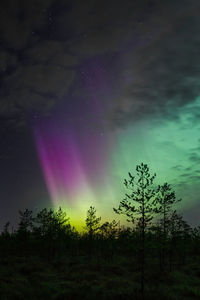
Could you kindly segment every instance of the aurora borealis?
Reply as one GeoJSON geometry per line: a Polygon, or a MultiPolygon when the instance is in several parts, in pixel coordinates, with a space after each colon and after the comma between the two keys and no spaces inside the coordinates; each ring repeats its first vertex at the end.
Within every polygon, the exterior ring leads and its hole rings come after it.
{"type": "Polygon", "coordinates": [[[84,128],[80,127],[77,134],[72,131],[68,132],[68,128],[62,124],[50,122],[45,129],[41,124],[35,134],[37,147],[40,160],[46,182],[51,199],[56,208],[61,205],[71,212],[70,213],[76,224],[82,223],[85,217],[85,212],[91,203],[97,207],[99,212],[108,218],[115,217],[112,211],[112,207],[116,205],[116,199],[119,200],[123,197],[124,190],[123,185],[123,179],[127,177],[127,172],[134,170],[134,166],[142,161],[148,162],[152,172],[156,169],[157,176],[156,180],[157,184],[161,184],[166,181],[170,183],[176,192],[177,196],[183,199],[180,209],[184,212],[195,204],[198,200],[198,189],[200,176],[197,162],[200,139],[198,139],[199,125],[192,122],[192,115],[193,109],[197,110],[199,106],[199,99],[192,105],[190,104],[180,111],[178,116],[178,120],[161,122],[159,127],[154,119],[137,123],[124,129],[121,129],[113,133],[112,140],[98,132],[84,132],[84,128]]]}
{"type": "Polygon", "coordinates": [[[76,221],[82,223],[85,216],[85,212],[91,203],[100,204],[110,209],[109,203],[114,203],[115,194],[111,183],[113,179],[110,176],[110,169],[112,165],[110,162],[112,152],[115,147],[115,133],[109,134],[106,124],[109,105],[105,100],[109,98],[110,90],[106,78],[106,73],[99,68],[96,61],[83,68],[83,87],[87,95],[85,98],[77,97],[74,101],[78,102],[77,106],[72,105],[72,109],[64,107],[63,112],[59,111],[47,123],[36,120],[33,126],[34,136],[41,165],[47,186],[52,202],[55,206],[62,205],[67,210],[71,209],[70,213],[76,221]]]}
{"type": "Polygon", "coordinates": [[[1,33],[2,48],[0,52],[1,96],[0,112],[1,120],[1,158],[0,163],[2,188],[0,194],[2,201],[3,223],[10,214],[10,207],[14,211],[25,207],[36,208],[45,206],[64,207],[69,214],[73,225],[82,226],[89,206],[94,205],[103,220],[117,218],[112,209],[122,198],[124,194],[123,180],[129,171],[134,173],[136,165],[142,162],[149,164],[151,173],[157,173],[156,183],[167,182],[173,186],[178,198],[182,198],[180,209],[187,220],[193,224],[198,223],[200,180],[199,170],[200,156],[200,87],[199,83],[200,65],[199,59],[200,41],[199,35],[200,27],[198,12],[200,5],[197,0],[182,1],[181,6],[179,1],[126,1],[122,3],[114,1],[82,1],[48,0],[35,2],[30,0],[28,4],[20,0],[10,1],[1,1],[1,33]]]}

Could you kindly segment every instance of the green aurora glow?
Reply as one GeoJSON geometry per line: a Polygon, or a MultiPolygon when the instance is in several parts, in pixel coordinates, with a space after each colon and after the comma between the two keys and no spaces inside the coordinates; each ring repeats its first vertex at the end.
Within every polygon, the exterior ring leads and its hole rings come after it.
{"type": "Polygon", "coordinates": [[[127,178],[128,170],[134,174],[136,165],[142,162],[147,163],[150,168],[151,174],[156,173],[155,184],[161,184],[165,182],[171,184],[176,193],[177,198],[182,198],[182,202],[177,207],[183,214],[197,204],[199,191],[199,182],[200,178],[199,171],[200,155],[199,157],[200,143],[199,133],[200,131],[200,125],[195,121],[194,112],[198,112],[200,108],[200,98],[197,98],[194,102],[180,108],[176,118],[171,118],[163,120],[154,118],[130,124],[127,128],[117,130],[114,150],[111,152],[109,164],[102,183],[92,187],[88,184],[78,191],[74,197],[72,206],[66,204],[66,199],[60,200],[58,205],[62,205],[70,215],[72,223],[81,231],[86,216],[86,212],[90,205],[94,205],[97,209],[98,216],[102,216],[102,221],[115,219],[125,223],[125,218],[121,217],[113,213],[113,207],[117,207],[119,203],[123,198],[125,191],[123,184],[124,178],[127,178]]]}

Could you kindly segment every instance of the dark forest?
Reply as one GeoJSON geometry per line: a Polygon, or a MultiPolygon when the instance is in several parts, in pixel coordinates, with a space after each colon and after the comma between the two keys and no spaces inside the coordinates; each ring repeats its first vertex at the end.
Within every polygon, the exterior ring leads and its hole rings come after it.
{"type": "Polygon", "coordinates": [[[174,209],[176,203],[180,201],[176,196],[170,185],[166,183],[155,187],[153,183],[156,174],[151,176],[147,165],[142,163],[136,166],[136,176],[130,173],[124,183],[127,190],[125,197],[114,210],[118,214],[125,215],[131,226],[121,226],[119,221],[115,220],[103,223],[94,206],[89,207],[86,215],[85,226],[82,232],[78,232],[70,223],[70,219],[61,207],[57,210],[43,208],[36,215],[30,210],[19,211],[19,223],[16,229],[10,228],[9,222],[6,223],[0,237],[0,262],[1,266],[0,277],[0,289],[1,299],[138,299],[200,299],[200,226],[192,227],[185,221],[180,213],[174,209]]]}

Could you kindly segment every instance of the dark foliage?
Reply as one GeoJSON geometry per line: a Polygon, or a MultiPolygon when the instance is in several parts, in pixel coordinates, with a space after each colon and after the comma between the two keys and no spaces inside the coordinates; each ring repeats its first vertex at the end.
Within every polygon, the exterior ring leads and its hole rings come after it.
{"type": "Polygon", "coordinates": [[[156,188],[152,187],[154,176],[150,176],[147,165],[143,164],[136,167],[137,179],[129,172],[129,179],[124,182],[128,190],[126,197],[115,211],[126,215],[132,223],[130,227],[120,226],[120,223],[115,220],[101,224],[101,218],[96,216],[96,209],[91,205],[87,212],[85,232],[79,233],[70,224],[68,215],[60,208],[56,211],[44,208],[36,214],[28,209],[19,212],[19,222],[17,230],[10,230],[10,223],[6,223],[0,236],[0,291],[1,299],[106,299],[200,299],[200,227],[191,228],[183,218],[172,206],[177,202],[175,194],[167,183],[156,188]]]}

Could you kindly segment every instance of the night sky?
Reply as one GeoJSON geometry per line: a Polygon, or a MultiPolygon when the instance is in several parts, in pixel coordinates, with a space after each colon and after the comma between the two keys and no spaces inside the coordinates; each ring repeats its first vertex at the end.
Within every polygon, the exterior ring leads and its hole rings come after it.
{"type": "Polygon", "coordinates": [[[200,202],[200,1],[196,0],[185,1],[171,0],[162,1],[128,0],[121,1],[111,0],[84,1],[50,0],[0,0],[0,137],[0,226],[9,220],[15,225],[18,210],[28,208],[37,210],[43,207],[57,207],[61,205],[68,213],[73,224],[79,226],[84,222],[87,208],[93,204],[104,220],[118,218],[111,208],[117,207],[124,194],[123,180],[129,171],[134,173],[136,165],[142,162],[149,164],[151,173],[157,173],[156,184],[167,182],[172,185],[178,197],[183,199],[179,207],[185,218],[192,225],[199,225],[200,202]]]}

